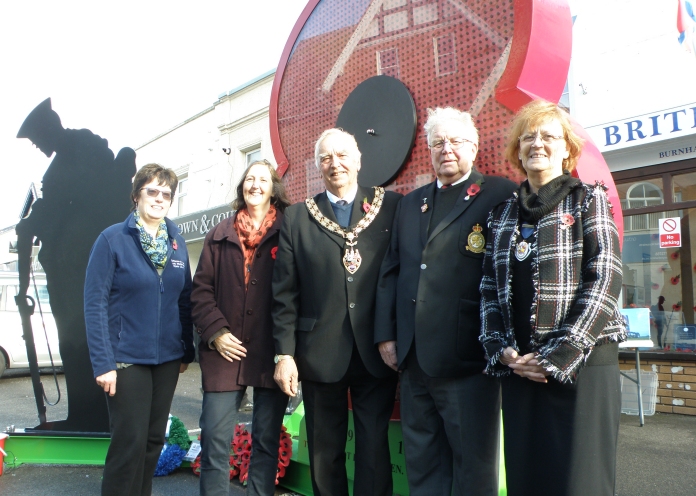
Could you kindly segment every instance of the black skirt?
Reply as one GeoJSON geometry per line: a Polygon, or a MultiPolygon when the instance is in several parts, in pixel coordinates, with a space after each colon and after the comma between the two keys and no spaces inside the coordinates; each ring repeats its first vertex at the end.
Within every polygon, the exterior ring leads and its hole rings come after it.
{"type": "Polygon", "coordinates": [[[548,384],[537,383],[513,374],[502,379],[502,399],[507,489],[509,496],[614,496],[616,455],[621,404],[620,379],[617,344],[606,344],[593,350],[585,367],[581,369],[574,384],[564,385],[549,377],[548,384]]]}

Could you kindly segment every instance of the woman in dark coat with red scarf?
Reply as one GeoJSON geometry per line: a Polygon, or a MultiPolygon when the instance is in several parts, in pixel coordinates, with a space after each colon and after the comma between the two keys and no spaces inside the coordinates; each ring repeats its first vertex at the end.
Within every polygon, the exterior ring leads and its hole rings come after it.
{"type": "Polygon", "coordinates": [[[199,354],[204,394],[200,424],[202,445],[200,495],[227,495],[229,490],[229,452],[238,410],[247,386],[254,387],[254,405],[252,417],[252,453],[250,463],[247,495],[270,495],[274,494],[281,426],[288,399],[273,380],[275,351],[272,330],[271,306],[272,302],[271,280],[284,208],[290,205],[279,177],[271,164],[264,160],[250,164],[237,187],[237,198],[233,204],[236,213],[217,225],[208,233],[193,281],[192,302],[193,320],[200,338],[199,354]]]}

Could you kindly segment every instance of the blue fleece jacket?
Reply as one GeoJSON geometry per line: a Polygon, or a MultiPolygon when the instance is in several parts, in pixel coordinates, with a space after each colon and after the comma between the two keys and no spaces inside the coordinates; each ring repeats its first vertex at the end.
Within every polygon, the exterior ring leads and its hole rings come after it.
{"type": "Polygon", "coordinates": [[[116,368],[117,363],[156,365],[181,358],[184,363],[190,363],[194,357],[190,296],[191,290],[191,274],[185,241],[178,233],[178,228],[171,220],[165,218],[169,235],[169,250],[166,265],[160,276],[142,247],[134,218],[132,214],[122,223],[111,226],[100,234],[92,249],[86,273],[84,296],[84,305],[88,345],[95,378],[116,368]]]}

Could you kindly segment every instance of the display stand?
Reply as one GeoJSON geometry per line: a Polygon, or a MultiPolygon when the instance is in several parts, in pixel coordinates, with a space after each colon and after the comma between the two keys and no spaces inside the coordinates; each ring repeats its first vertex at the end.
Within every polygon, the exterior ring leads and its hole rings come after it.
{"type": "Polygon", "coordinates": [[[620,373],[623,377],[633,382],[637,385],[638,406],[639,418],[639,425],[644,427],[644,417],[642,395],[641,373],[640,368],[640,348],[651,348],[654,346],[652,340],[648,339],[642,340],[630,340],[619,344],[619,348],[625,349],[626,348],[633,348],[635,352],[635,357],[636,379],[634,379],[623,372],[620,373]]]}

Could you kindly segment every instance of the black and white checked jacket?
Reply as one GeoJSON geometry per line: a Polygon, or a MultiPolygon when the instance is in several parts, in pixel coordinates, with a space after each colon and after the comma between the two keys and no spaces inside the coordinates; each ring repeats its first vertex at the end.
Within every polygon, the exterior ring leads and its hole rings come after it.
{"type": "MultiPolygon", "coordinates": [[[[604,186],[598,183],[594,185],[580,184],[551,212],[540,219],[536,227],[536,240],[532,248],[535,293],[531,310],[532,346],[542,365],[557,380],[564,383],[572,382],[594,347],[609,342],[620,342],[626,340],[626,331],[617,300],[622,286],[622,264],[619,247],[618,233],[604,186]]],[[[495,376],[507,375],[512,371],[498,360],[507,345],[519,350],[515,340],[512,321],[511,295],[511,265],[519,232],[519,208],[517,194],[498,206],[489,215],[489,233],[483,267],[483,276],[480,288],[482,297],[481,312],[482,330],[480,339],[486,351],[488,373],[495,376]]]]}

